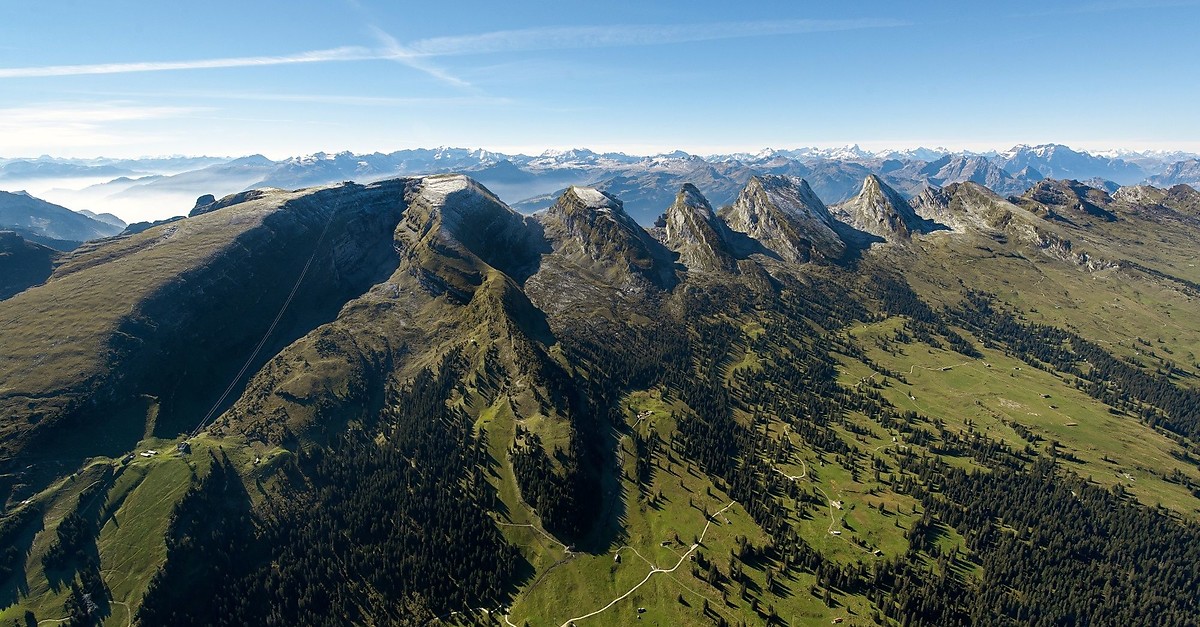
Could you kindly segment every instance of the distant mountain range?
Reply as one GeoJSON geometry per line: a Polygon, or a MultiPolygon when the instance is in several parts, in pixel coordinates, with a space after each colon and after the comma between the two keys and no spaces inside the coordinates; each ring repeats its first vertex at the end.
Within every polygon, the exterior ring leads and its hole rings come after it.
{"type": "Polygon", "coordinates": [[[548,208],[571,185],[588,185],[622,198],[627,212],[642,225],[652,224],[684,184],[693,184],[716,208],[731,203],[754,175],[801,176],[824,203],[837,204],[856,195],[866,175],[874,175],[908,199],[925,190],[963,182],[979,183],[1004,197],[1023,193],[1044,178],[1079,180],[1110,189],[1144,182],[1166,188],[1176,184],[1200,184],[1200,156],[1178,152],[1123,152],[1087,153],[1057,143],[1034,146],[1019,145],[1002,152],[976,153],[926,148],[868,151],[856,145],[833,149],[805,148],[700,156],[680,151],[648,156],[595,152],[587,149],[549,150],[535,156],[458,148],[410,149],[386,153],[318,153],[275,161],[259,154],[230,160],[210,157],[120,160],[0,159],[0,188],[42,189],[41,197],[70,206],[121,212],[125,219],[154,220],[186,213],[196,197],[210,193],[218,197],[254,188],[294,189],[343,181],[368,182],[406,175],[458,172],[467,173],[518,210],[529,213],[548,208]]]}
{"type": "Polygon", "coordinates": [[[111,214],[96,214],[92,212],[77,212],[32,196],[23,192],[12,193],[0,191],[0,231],[13,231],[25,239],[62,251],[71,250],[84,241],[115,235],[124,230],[126,224],[111,214]]]}

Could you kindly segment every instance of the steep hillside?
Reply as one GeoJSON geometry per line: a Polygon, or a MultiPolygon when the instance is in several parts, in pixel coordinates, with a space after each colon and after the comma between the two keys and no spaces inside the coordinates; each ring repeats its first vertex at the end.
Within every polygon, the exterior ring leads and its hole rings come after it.
{"type": "Polygon", "coordinates": [[[724,222],[719,220],[706,199],[696,187],[689,184],[682,187],[665,215],[665,233],[667,246],[679,254],[679,260],[689,271],[702,272],[733,271],[737,266],[732,247],[733,236],[724,222]]]}
{"type": "Polygon", "coordinates": [[[805,262],[816,259],[839,260],[846,252],[846,244],[834,230],[835,222],[827,208],[803,179],[770,175],[752,177],[733,204],[722,209],[721,216],[733,230],[745,234],[782,259],[791,262],[805,262]]]}
{"type": "Polygon", "coordinates": [[[397,263],[389,242],[401,209],[403,182],[388,183],[393,194],[369,193],[369,200],[356,196],[360,186],[263,193],[251,201],[107,242],[66,259],[43,286],[0,303],[0,326],[7,329],[4,355],[0,357],[0,404],[3,408],[4,458],[84,456],[130,449],[145,434],[172,436],[191,429],[221,397],[221,384],[238,372],[249,350],[267,333],[265,348],[245,370],[249,372],[311,325],[332,318],[348,299],[364,291],[397,263]],[[35,442],[58,442],[49,450],[35,442]]]}
{"type": "Polygon", "coordinates": [[[873,174],[865,178],[859,194],[853,198],[834,206],[831,211],[839,219],[856,228],[891,242],[904,242],[911,238],[913,234],[930,231],[934,224],[928,223],[915,213],[904,198],[873,174]]]}
{"type": "MultiPolygon", "coordinates": [[[[1199,294],[1197,193],[1189,188],[1124,187],[1111,195],[1071,182],[1050,182],[1013,203],[972,181],[925,189],[908,203],[874,175],[831,213],[803,179],[771,175],[752,176],[732,204],[715,213],[697,185],[681,185],[653,233],[636,224],[619,199],[596,188],[570,187],[542,214],[521,216],[468,176],[437,175],[291,191],[260,190],[199,202],[192,216],[83,246],[60,263],[45,282],[0,302],[0,549],[0,621],[126,625],[358,624],[931,624],[1145,624],[1186,624],[1200,612],[1200,384],[1200,322],[1190,313],[1199,294]],[[1079,209],[1086,200],[1113,217],[1079,209]]],[[[609,164],[621,158],[578,151],[543,158],[609,164]]]]}
{"type": "Polygon", "coordinates": [[[594,188],[570,187],[547,211],[534,215],[552,249],[543,259],[536,275],[530,278],[526,287],[532,299],[549,314],[592,316],[598,312],[619,321],[631,313],[629,307],[640,308],[643,301],[677,282],[671,252],[652,237],[625,212],[620,201],[594,188]]]}
{"type": "Polygon", "coordinates": [[[26,240],[13,231],[0,231],[0,300],[5,299],[31,286],[40,284],[50,276],[55,262],[61,254],[51,248],[26,240]]]}

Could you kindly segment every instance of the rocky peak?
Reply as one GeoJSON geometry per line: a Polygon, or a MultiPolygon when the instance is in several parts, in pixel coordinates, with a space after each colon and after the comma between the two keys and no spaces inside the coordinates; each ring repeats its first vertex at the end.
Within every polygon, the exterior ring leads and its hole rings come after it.
{"type": "Polygon", "coordinates": [[[1106,191],[1094,188],[1075,180],[1044,179],[1036,184],[1022,195],[1011,199],[1016,204],[1038,215],[1051,219],[1063,219],[1070,220],[1072,216],[1079,217],[1091,216],[1108,221],[1115,221],[1117,216],[1107,209],[1114,201],[1106,191]]]}
{"type": "Polygon", "coordinates": [[[556,255],[568,258],[580,266],[596,265],[624,268],[643,275],[660,285],[670,284],[673,276],[668,251],[631,217],[626,213],[620,200],[605,192],[589,187],[572,186],[565,191],[552,206],[539,216],[547,238],[551,241],[556,255]]]}
{"type": "Polygon", "coordinates": [[[1148,185],[1123,186],[1112,194],[1112,198],[1116,201],[1134,205],[1157,205],[1166,197],[1166,193],[1161,189],[1148,185]]]}
{"type": "Polygon", "coordinates": [[[942,188],[931,188],[924,190],[910,201],[909,205],[917,215],[926,220],[961,231],[971,228],[986,232],[994,232],[1005,225],[1012,218],[1012,212],[1016,207],[983,185],[973,182],[963,182],[948,185],[942,188]]]}
{"type": "Polygon", "coordinates": [[[736,262],[729,249],[728,227],[716,216],[707,200],[694,185],[687,183],[681,188],[676,197],[675,201],[665,214],[666,246],[680,254],[680,260],[690,271],[731,271],[736,269],[736,262]]]}
{"type": "Polygon", "coordinates": [[[1178,184],[1167,189],[1146,185],[1126,186],[1121,188],[1112,194],[1113,201],[1124,205],[1141,208],[1160,207],[1195,217],[1200,215],[1200,192],[1185,184],[1178,184]]]}
{"type": "MultiPolygon", "coordinates": [[[[512,210],[484,186],[466,176],[455,174],[423,177],[407,188],[408,208],[396,232],[396,241],[412,255],[426,256],[423,251],[427,249],[437,253],[455,252],[444,257],[455,262],[443,265],[461,265],[458,271],[477,276],[481,270],[463,258],[465,252],[520,281],[533,271],[539,255],[545,247],[539,231],[532,220],[512,210]]],[[[470,284],[483,280],[478,276],[468,277],[470,284]]]]}
{"type": "Polygon", "coordinates": [[[907,201],[894,190],[872,173],[865,178],[861,190],[857,196],[834,207],[834,212],[845,222],[858,229],[892,242],[907,241],[913,233],[926,230],[924,221],[917,215],[907,201]]]}
{"type": "Polygon", "coordinates": [[[615,211],[623,214],[623,203],[615,197],[607,193],[591,187],[571,186],[563,193],[555,207],[564,212],[592,212],[611,213],[615,211]]]}
{"type": "Polygon", "coordinates": [[[1166,190],[1166,195],[1163,201],[1164,205],[1181,212],[1195,216],[1200,216],[1200,192],[1186,184],[1177,184],[1166,190]]]}
{"type": "Polygon", "coordinates": [[[1036,182],[1045,178],[1041,172],[1031,166],[1027,165],[1014,174],[1016,177],[1025,181],[1032,182],[1036,182]]]}
{"type": "Polygon", "coordinates": [[[827,208],[816,195],[805,180],[789,176],[761,175],[751,177],[733,204],[722,211],[722,216],[731,229],[745,234],[786,261],[809,261],[815,258],[831,260],[839,259],[845,254],[846,245],[834,230],[834,221],[827,208]]]}
{"type": "MultiPolygon", "coordinates": [[[[594,230],[601,225],[605,225],[605,229],[614,228],[632,238],[639,239],[645,232],[624,210],[622,201],[609,193],[590,187],[570,186],[546,212],[544,221],[548,224],[561,224],[564,232],[582,236],[594,230]]],[[[596,244],[604,244],[604,242],[592,242],[596,244]]]]}
{"type": "Polygon", "coordinates": [[[675,203],[672,208],[681,207],[689,208],[698,216],[706,220],[714,219],[715,215],[708,201],[696,186],[690,183],[685,183],[681,188],[676,197],[675,203]]]}
{"type": "Polygon", "coordinates": [[[198,198],[188,216],[192,217],[206,213],[212,210],[210,206],[215,204],[217,200],[213,194],[204,194],[198,198]]]}

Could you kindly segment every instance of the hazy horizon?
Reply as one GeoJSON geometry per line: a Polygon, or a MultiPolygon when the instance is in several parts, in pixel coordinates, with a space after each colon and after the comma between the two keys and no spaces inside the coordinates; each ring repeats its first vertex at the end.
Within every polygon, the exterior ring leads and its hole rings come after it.
{"type": "Polygon", "coordinates": [[[535,157],[549,153],[586,149],[599,154],[612,153],[635,157],[650,157],[680,151],[703,158],[735,154],[755,154],[769,150],[778,151],[812,150],[831,151],[856,147],[870,153],[899,152],[921,150],[940,151],[952,154],[999,154],[1019,146],[1062,145],[1074,150],[1097,155],[1107,153],[1150,154],[1171,154],[1176,153],[1200,155],[1200,145],[1162,143],[1130,145],[1112,145],[1099,142],[1073,142],[1058,140],[1038,142],[1003,142],[990,144],[951,145],[932,143],[911,143],[866,140],[858,141],[756,146],[749,145],[709,146],[691,149],[675,145],[635,146],[608,145],[600,142],[539,147],[532,145],[504,146],[429,144],[382,147],[363,151],[329,147],[301,153],[281,153],[266,151],[214,154],[197,153],[121,154],[95,154],[80,156],[67,156],[56,154],[0,154],[0,160],[13,161],[46,159],[68,161],[183,159],[212,159],[229,160],[261,155],[275,162],[322,153],[332,155],[347,152],[358,155],[373,154],[388,154],[408,150],[479,150],[511,156],[535,157]]]}

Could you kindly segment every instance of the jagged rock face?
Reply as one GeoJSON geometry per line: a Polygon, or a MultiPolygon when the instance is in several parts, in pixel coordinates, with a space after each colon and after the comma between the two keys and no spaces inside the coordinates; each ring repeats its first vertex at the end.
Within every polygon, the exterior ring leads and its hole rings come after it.
{"type": "Polygon", "coordinates": [[[640,312],[644,303],[678,283],[673,254],[625,212],[619,200],[594,188],[571,187],[564,192],[550,208],[534,216],[542,230],[549,249],[541,256],[537,272],[523,285],[528,298],[553,321],[587,324],[596,317],[623,320],[640,312]]]}
{"type": "Polygon", "coordinates": [[[927,187],[910,200],[910,205],[918,215],[925,219],[937,222],[957,229],[956,218],[951,207],[953,196],[952,190],[960,184],[953,184],[946,187],[927,187]]]}
{"type": "Polygon", "coordinates": [[[736,260],[729,250],[729,243],[726,234],[728,228],[715,214],[707,200],[696,187],[686,183],[677,195],[675,201],[666,213],[666,245],[679,254],[681,262],[692,272],[734,271],[737,267],[736,260]]]}
{"type": "Polygon", "coordinates": [[[1045,179],[1020,196],[1012,199],[1017,204],[1035,213],[1048,218],[1063,216],[1088,216],[1100,218],[1106,221],[1114,221],[1118,218],[1107,208],[1114,201],[1106,191],[1090,187],[1076,180],[1063,180],[1045,179]]]}
{"type": "Polygon", "coordinates": [[[535,271],[539,254],[544,251],[545,245],[533,220],[512,210],[485,188],[464,175],[437,175],[423,178],[408,196],[408,208],[395,233],[396,241],[406,257],[428,274],[430,281],[442,282],[441,287],[464,298],[485,280],[486,268],[463,258],[471,256],[521,282],[535,271]]]}
{"type": "Polygon", "coordinates": [[[193,208],[188,215],[190,217],[203,214],[209,210],[207,206],[214,204],[217,200],[213,194],[205,194],[197,198],[193,208]]]}
{"type": "Polygon", "coordinates": [[[980,156],[965,156],[951,157],[949,155],[928,165],[919,172],[927,177],[930,182],[939,186],[948,184],[971,181],[1006,194],[1024,192],[1034,181],[1041,179],[1040,175],[1032,179],[1015,176],[980,156]]]}
{"type": "Polygon", "coordinates": [[[913,210],[905,199],[875,176],[870,174],[864,181],[861,191],[857,196],[834,207],[833,212],[845,222],[858,229],[885,239],[890,242],[903,242],[909,240],[913,234],[924,230],[924,222],[913,210]]]}
{"type": "Polygon", "coordinates": [[[976,233],[1001,242],[1016,242],[1044,255],[1093,270],[1112,267],[1112,263],[1075,249],[1071,240],[1055,230],[1055,226],[1023,208],[1003,199],[987,188],[975,183],[968,182],[949,185],[945,188],[927,190],[913,199],[911,205],[915,212],[927,219],[949,226],[957,233],[976,233]]]}
{"type": "Polygon", "coordinates": [[[1148,185],[1127,186],[1119,189],[1112,194],[1113,201],[1127,209],[1140,210],[1151,209],[1161,211],[1165,209],[1179,213],[1194,219],[1200,217],[1200,193],[1188,185],[1180,184],[1167,189],[1163,189],[1148,185]]]}
{"type": "Polygon", "coordinates": [[[1122,187],[1115,182],[1098,177],[1094,177],[1081,182],[1085,185],[1102,191],[1111,195],[1120,189],[1122,187]]]}
{"type": "Polygon", "coordinates": [[[916,214],[923,218],[949,227],[956,231],[961,232],[971,229],[986,233],[1000,232],[1012,219],[1014,210],[1018,208],[982,185],[970,182],[952,184],[940,189],[927,189],[910,201],[910,205],[916,214]]]}
{"type": "Polygon", "coordinates": [[[1161,189],[1148,185],[1123,186],[1112,194],[1112,198],[1116,201],[1134,205],[1157,205],[1166,197],[1166,193],[1161,189]]]}
{"type": "Polygon", "coordinates": [[[804,262],[816,259],[837,260],[846,253],[846,244],[834,230],[834,221],[829,211],[804,180],[791,177],[766,175],[752,177],[735,202],[722,211],[722,216],[731,229],[745,234],[786,261],[804,262]]]}
{"type": "Polygon", "coordinates": [[[621,200],[593,188],[572,186],[540,217],[546,235],[553,244],[555,254],[574,258],[580,265],[596,265],[620,268],[641,274],[656,282],[662,282],[670,272],[669,264],[665,264],[665,249],[625,212],[621,200]]]}

